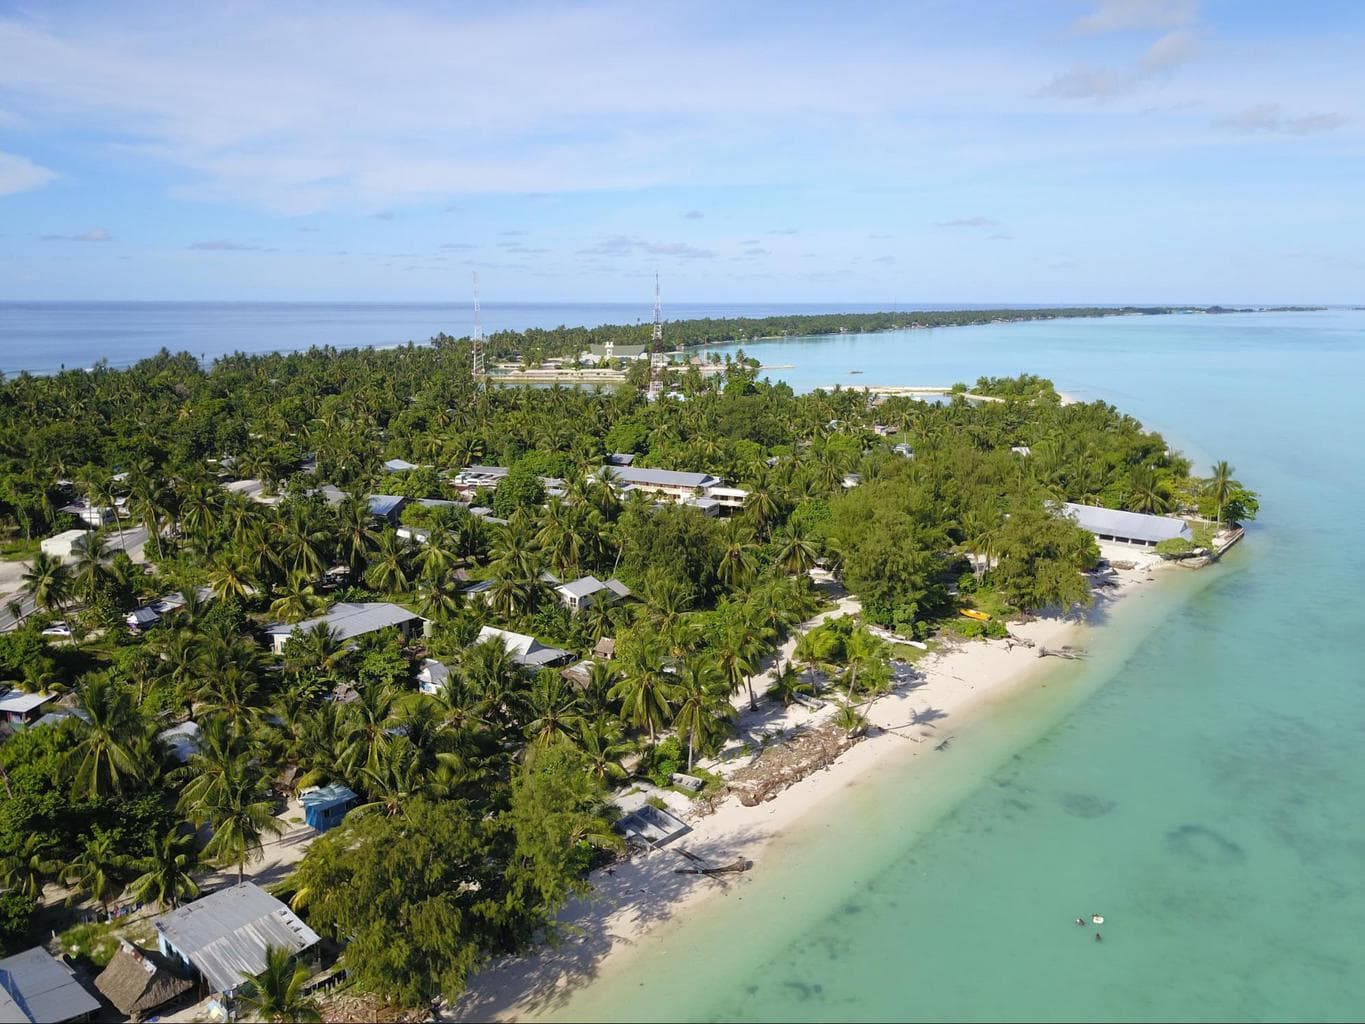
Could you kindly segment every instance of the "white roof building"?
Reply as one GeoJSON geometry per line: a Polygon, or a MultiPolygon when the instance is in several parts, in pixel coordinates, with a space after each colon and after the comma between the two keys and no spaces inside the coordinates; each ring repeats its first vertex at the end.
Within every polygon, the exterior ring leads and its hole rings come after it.
{"type": "Polygon", "coordinates": [[[194,968],[214,991],[228,993],[265,969],[267,947],[285,948],[293,955],[318,943],[321,938],[285,905],[252,883],[245,882],[222,889],[152,920],[162,953],[194,968]]]}
{"type": "Polygon", "coordinates": [[[427,622],[423,617],[400,606],[384,602],[348,603],[343,602],[333,606],[327,614],[295,624],[277,623],[267,626],[265,631],[270,637],[274,653],[283,653],[285,644],[291,636],[305,632],[323,623],[338,634],[340,640],[344,642],[365,634],[396,626],[404,636],[410,636],[414,624],[427,622]]]}
{"type": "Polygon", "coordinates": [[[572,658],[572,652],[542,644],[533,637],[484,625],[480,630],[476,642],[481,643],[494,639],[502,641],[507,651],[520,666],[530,669],[536,669],[563,664],[572,658]]]}
{"type": "Polygon", "coordinates": [[[1190,539],[1192,534],[1188,523],[1177,518],[1116,510],[1067,502],[1062,504],[1062,513],[1075,521],[1084,529],[1095,534],[1097,539],[1144,546],[1154,546],[1162,540],[1178,538],[1190,539]]]}

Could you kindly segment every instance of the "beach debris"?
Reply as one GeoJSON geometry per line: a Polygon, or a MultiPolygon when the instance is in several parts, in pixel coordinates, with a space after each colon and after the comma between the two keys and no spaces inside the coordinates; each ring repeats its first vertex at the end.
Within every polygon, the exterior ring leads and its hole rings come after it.
{"type": "Polygon", "coordinates": [[[1102,915],[1098,914],[1092,914],[1091,919],[1092,923],[1096,925],[1100,925],[1104,923],[1105,919],[1102,915]]]}
{"type": "Polygon", "coordinates": [[[1043,646],[1038,647],[1038,657],[1058,657],[1070,660],[1083,660],[1087,655],[1083,649],[1072,648],[1069,644],[1058,649],[1053,649],[1043,646]]]}
{"type": "Polygon", "coordinates": [[[816,770],[827,767],[841,754],[860,740],[861,736],[849,736],[846,731],[832,722],[806,731],[787,741],[768,746],[748,765],[733,775],[729,781],[729,791],[736,793],[744,806],[754,806],[771,798],[816,770]]]}
{"type": "Polygon", "coordinates": [[[1078,916],[1075,920],[1075,924],[1082,927],[1086,925],[1086,922],[1084,918],[1078,916]]]}
{"type": "Polygon", "coordinates": [[[720,875],[742,873],[749,870],[754,866],[752,861],[742,857],[736,857],[733,861],[722,865],[678,868],[674,870],[674,874],[691,875],[702,875],[713,877],[720,875]]]}

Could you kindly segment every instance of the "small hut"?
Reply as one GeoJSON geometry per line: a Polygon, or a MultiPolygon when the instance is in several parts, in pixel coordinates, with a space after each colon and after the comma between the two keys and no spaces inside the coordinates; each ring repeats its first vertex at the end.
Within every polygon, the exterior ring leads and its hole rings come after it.
{"type": "Polygon", "coordinates": [[[122,940],[119,949],[95,981],[96,987],[120,1012],[135,1020],[142,1019],[159,1007],[187,992],[194,986],[192,982],[176,974],[158,953],[136,947],[122,940]]]}

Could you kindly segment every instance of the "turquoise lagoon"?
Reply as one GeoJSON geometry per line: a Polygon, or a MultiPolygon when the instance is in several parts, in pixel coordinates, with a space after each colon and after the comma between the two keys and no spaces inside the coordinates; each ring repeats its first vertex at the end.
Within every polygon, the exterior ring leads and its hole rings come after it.
{"type": "Polygon", "coordinates": [[[1109,400],[1157,430],[1201,464],[1226,457],[1263,497],[1261,520],[1220,567],[1171,579],[1131,602],[1092,640],[1093,660],[1061,669],[956,735],[944,753],[889,764],[803,823],[764,856],[746,882],[656,932],[549,1013],[570,1020],[1226,1019],[1357,1019],[1365,1010],[1365,657],[1365,562],[1361,526],[1365,497],[1365,311],[1139,317],[797,339],[746,347],[799,390],[827,384],[945,384],[986,374],[1039,373],[1081,398],[1109,400]],[[1093,911],[1106,915],[1102,944],[1073,921],[1093,911]]]}

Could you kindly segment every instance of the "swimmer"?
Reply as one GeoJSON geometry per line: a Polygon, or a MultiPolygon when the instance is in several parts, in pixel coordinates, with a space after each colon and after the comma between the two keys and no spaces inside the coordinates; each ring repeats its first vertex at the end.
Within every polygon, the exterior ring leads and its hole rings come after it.
{"type": "Polygon", "coordinates": [[[1098,942],[1102,941],[1102,934],[1097,931],[1095,934],[1095,941],[1098,942]]]}
{"type": "Polygon", "coordinates": [[[1084,918],[1078,916],[1075,920],[1075,924],[1078,926],[1085,926],[1086,922],[1084,918]]]}

